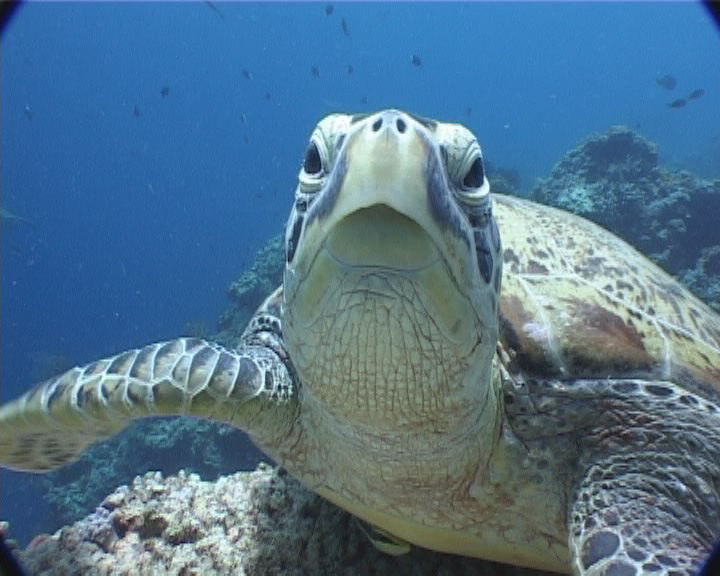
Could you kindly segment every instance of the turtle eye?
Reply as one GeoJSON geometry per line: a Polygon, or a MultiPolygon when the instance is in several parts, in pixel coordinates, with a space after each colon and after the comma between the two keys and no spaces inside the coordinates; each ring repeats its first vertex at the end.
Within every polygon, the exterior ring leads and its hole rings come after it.
{"type": "Polygon", "coordinates": [[[463,178],[462,184],[465,189],[474,189],[479,188],[483,185],[485,178],[483,165],[481,157],[476,157],[463,178]]]}
{"type": "Polygon", "coordinates": [[[317,131],[311,138],[305,152],[304,158],[299,176],[299,180],[300,188],[303,193],[312,194],[317,192],[322,188],[331,164],[328,152],[327,142],[322,133],[317,131]]]}
{"type": "Polygon", "coordinates": [[[319,175],[322,171],[322,160],[317,145],[312,139],[306,151],[303,166],[305,173],[312,176],[319,175]]]}
{"type": "Polygon", "coordinates": [[[482,157],[479,147],[476,143],[465,152],[462,160],[457,163],[456,176],[458,184],[456,190],[457,195],[465,204],[472,205],[484,204],[487,200],[490,189],[489,183],[485,175],[482,157]]]}

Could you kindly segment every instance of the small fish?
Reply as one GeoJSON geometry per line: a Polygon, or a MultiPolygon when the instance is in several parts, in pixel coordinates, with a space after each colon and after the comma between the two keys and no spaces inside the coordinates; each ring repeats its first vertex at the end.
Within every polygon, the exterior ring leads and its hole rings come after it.
{"type": "Polygon", "coordinates": [[[28,120],[32,120],[34,115],[33,111],[30,106],[27,103],[24,108],[24,114],[28,120]]]}
{"type": "Polygon", "coordinates": [[[352,75],[354,71],[354,68],[350,63],[347,68],[347,73],[350,75],[352,75]]]}
{"type": "Polygon", "coordinates": [[[210,0],[205,0],[205,4],[212,10],[220,17],[220,19],[224,20],[224,16],[222,12],[220,10],[216,3],[210,0]]]}
{"type": "Polygon", "coordinates": [[[320,72],[317,66],[313,65],[311,68],[311,72],[313,77],[318,78],[320,77],[320,72]]]}
{"type": "Polygon", "coordinates": [[[167,97],[169,95],[170,91],[170,90],[169,86],[166,85],[162,87],[160,93],[163,98],[167,97]]]}
{"type": "Polygon", "coordinates": [[[671,90],[675,88],[677,84],[677,80],[673,75],[669,74],[664,75],[656,78],[656,83],[663,88],[667,90],[671,90]]]}
{"type": "Polygon", "coordinates": [[[34,227],[34,223],[30,220],[24,217],[18,215],[4,208],[0,207],[0,219],[4,222],[10,222],[26,224],[34,227]]]}
{"type": "Polygon", "coordinates": [[[366,96],[362,96],[361,101],[362,104],[367,104],[368,100],[366,96]]]}
{"type": "Polygon", "coordinates": [[[271,93],[268,91],[266,91],[264,96],[266,101],[272,100],[271,99],[271,93]]]}
{"type": "Polygon", "coordinates": [[[345,18],[342,18],[341,23],[341,27],[346,37],[350,37],[349,29],[346,21],[345,18]]]}
{"type": "Polygon", "coordinates": [[[706,90],[702,89],[696,89],[688,95],[687,99],[690,100],[697,99],[703,96],[706,90]]]}
{"type": "Polygon", "coordinates": [[[248,70],[246,69],[242,69],[242,75],[245,79],[250,80],[253,78],[253,77],[252,73],[248,70]]]}
{"type": "Polygon", "coordinates": [[[142,113],[140,109],[136,104],[133,108],[133,113],[134,117],[140,117],[142,113]]]}
{"type": "Polygon", "coordinates": [[[414,66],[419,67],[422,65],[422,61],[420,57],[418,55],[414,54],[413,54],[411,58],[411,62],[414,66]]]}
{"type": "Polygon", "coordinates": [[[673,108],[680,108],[684,107],[687,103],[688,102],[684,99],[677,99],[667,105],[668,107],[673,108]]]}
{"type": "Polygon", "coordinates": [[[468,116],[468,117],[472,115],[472,108],[468,106],[465,110],[466,116],[468,116]]]}
{"type": "Polygon", "coordinates": [[[334,10],[334,5],[330,3],[325,6],[325,12],[327,16],[331,16],[333,14],[334,10]]]}

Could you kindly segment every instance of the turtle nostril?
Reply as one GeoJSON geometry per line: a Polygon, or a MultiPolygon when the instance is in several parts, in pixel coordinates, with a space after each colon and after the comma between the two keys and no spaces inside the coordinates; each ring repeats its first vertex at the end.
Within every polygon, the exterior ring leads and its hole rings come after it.
{"type": "Polygon", "coordinates": [[[378,132],[382,126],[383,120],[382,122],[382,118],[378,118],[372,125],[372,129],[374,132],[378,132]]]}
{"type": "Polygon", "coordinates": [[[404,120],[400,118],[399,117],[396,121],[396,126],[399,133],[404,133],[406,129],[406,124],[404,120]]]}

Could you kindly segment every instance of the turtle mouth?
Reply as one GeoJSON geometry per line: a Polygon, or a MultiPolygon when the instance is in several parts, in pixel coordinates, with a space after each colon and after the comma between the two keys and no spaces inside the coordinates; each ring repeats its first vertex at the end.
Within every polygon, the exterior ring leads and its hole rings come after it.
{"type": "Polygon", "coordinates": [[[401,272],[412,272],[427,268],[442,258],[442,254],[428,233],[414,220],[384,204],[379,204],[359,209],[341,219],[329,233],[323,246],[340,267],[355,269],[365,268],[401,272]]]}
{"type": "MultiPolygon", "coordinates": [[[[339,324],[374,326],[378,317],[364,315],[369,310],[392,310],[403,328],[396,331],[415,331],[409,326],[430,319],[437,333],[434,339],[462,348],[475,346],[478,318],[471,299],[458,283],[445,254],[424,224],[383,202],[359,207],[344,215],[324,230],[324,238],[313,255],[303,265],[302,275],[291,267],[285,268],[285,323],[289,341],[309,343],[308,333],[319,329],[322,334],[320,340],[327,344],[340,336],[339,324]],[[414,313],[405,317],[412,308],[414,313]]],[[[373,331],[382,329],[378,324],[373,331]]]]}

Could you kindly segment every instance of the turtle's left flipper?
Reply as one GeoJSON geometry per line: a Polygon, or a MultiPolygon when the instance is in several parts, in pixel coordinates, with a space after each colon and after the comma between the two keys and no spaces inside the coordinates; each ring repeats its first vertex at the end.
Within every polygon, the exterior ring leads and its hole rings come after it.
{"type": "Polygon", "coordinates": [[[571,512],[570,543],[574,573],[583,576],[597,576],[609,574],[640,576],[647,574],[673,574],[690,576],[696,573],[712,545],[712,537],[703,530],[701,516],[694,507],[689,506],[692,492],[698,487],[688,487],[686,498],[676,499],[671,491],[683,486],[679,480],[669,480],[677,484],[677,488],[670,485],[658,490],[673,475],[649,471],[617,473],[625,464],[607,461],[591,468],[581,488],[578,499],[571,512]]]}
{"type": "Polygon", "coordinates": [[[151,416],[172,415],[189,415],[226,422],[249,431],[261,440],[270,441],[285,432],[282,428],[290,423],[295,401],[292,379],[283,359],[270,347],[258,343],[242,345],[235,351],[228,351],[217,345],[194,338],[183,338],[151,345],[70,370],[37,386],[18,399],[0,408],[0,466],[20,470],[44,472],[75,461],[89,445],[118,433],[134,419],[151,416]],[[289,411],[286,419],[277,411],[289,411]]]}
{"type": "Polygon", "coordinates": [[[649,386],[657,396],[653,396],[606,400],[606,421],[613,421],[612,407],[624,402],[627,407],[624,418],[635,418],[632,430],[626,430],[627,420],[617,420],[617,428],[605,425],[600,435],[590,426],[585,438],[594,451],[605,448],[605,454],[594,457],[581,478],[570,509],[569,526],[569,545],[575,574],[590,576],[612,574],[632,576],[650,574],[695,575],[720,534],[720,466],[715,457],[720,446],[720,422],[716,410],[703,399],[678,390],[671,383],[659,382],[649,386]],[[637,411],[638,402],[642,402],[645,413],[637,411]]]}

